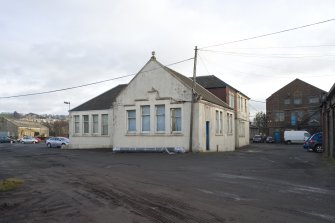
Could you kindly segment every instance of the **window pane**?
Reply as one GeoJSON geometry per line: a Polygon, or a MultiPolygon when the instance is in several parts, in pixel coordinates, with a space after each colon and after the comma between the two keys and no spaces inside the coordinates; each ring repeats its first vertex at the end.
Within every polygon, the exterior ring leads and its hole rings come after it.
{"type": "Polygon", "coordinates": [[[165,105],[157,105],[156,108],[156,118],[157,122],[156,131],[165,131],[165,105]]]}
{"type": "Polygon", "coordinates": [[[80,118],[77,114],[76,116],[74,116],[75,121],[74,128],[74,133],[80,133],[80,118]]]}
{"type": "Polygon", "coordinates": [[[89,133],[89,116],[88,115],[84,115],[83,117],[84,125],[84,133],[89,133]]]}
{"type": "Polygon", "coordinates": [[[171,119],[172,125],[172,131],[181,131],[181,108],[174,108],[176,109],[171,109],[171,118],[172,120],[171,119]]]}
{"type": "Polygon", "coordinates": [[[142,131],[150,131],[150,106],[143,106],[141,107],[142,111],[142,131]]]}
{"type": "Polygon", "coordinates": [[[135,131],[136,131],[136,110],[129,110],[127,111],[128,117],[128,131],[132,132],[135,131]]]}
{"type": "Polygon", "coordinates": [[[99,125],[98,120],[98,115],[94,115],[92,116],[93,122],[93,131],[91,132],[95,133],[98,133],[98,123],[99,125]]]}
{"type": "Polygon", "coordinates": [[[103,114],[101,118],[102,118],[102,135],[108,135],[108,114],[103,114]]]}
{"type": "Polygon", "coordinates": [[[219,120],[220,126],[219,133],[222,134],[223,132],[223,112],[220,112],[219,120]]]}
{"type": "Polygon", "coordinates": [[[293,102],[295,103],[293,104],[302,104],[302,99],[300,98],[295,98],[293,102]]]}
{"type": "Polygon", "coordinates": [[[216,111],[216,118],[215,116],[216,120],[216,133],[219,133],[219,124],[220,126],[219,121],[219,111],[216,111]]]}
{"type": "Polygon", "coordinates": [[[309,98],[309,103],[312,103],[310,104],[315,103],[319,103],[319,97],[313,97],[309,98]]]}

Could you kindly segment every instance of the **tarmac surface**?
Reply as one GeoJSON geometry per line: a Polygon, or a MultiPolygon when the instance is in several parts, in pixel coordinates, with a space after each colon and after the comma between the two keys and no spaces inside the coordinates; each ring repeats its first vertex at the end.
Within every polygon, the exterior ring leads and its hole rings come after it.
{"type": "Polygon", "coordinates": [[[245,222],[251,223],[302,222],[306,223],[325,222],[335,222],[335,162],[326,160],[321,153],[307,152],[299,145],[267,144],[253,144],[233,152],[213,153],[173,154],[114,153],[109,150],[66,150],[46,148],[45,143],[28,145],[16,144],[0,144],[0,180],[12,177],[24,180],[24,185],[14,190],[0,193],[0,222],[123,222],[127,223],[158,222],[206,222],[210,223],[221,222],[232,223],[245,222]]]}

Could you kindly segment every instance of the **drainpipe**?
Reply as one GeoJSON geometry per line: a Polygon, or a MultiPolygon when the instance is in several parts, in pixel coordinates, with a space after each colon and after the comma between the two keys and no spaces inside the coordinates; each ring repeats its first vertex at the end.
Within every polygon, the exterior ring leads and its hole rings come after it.
{"type": "Polygon", "coordinates": [[[198,50],[196,45],[195,48],[194,64],[193,73],[193,82],[192,89],[191,104],[190,121],[190,130],[189,147],[189,152],[191,152],[193,151],[192,147],[193,147],[192,143],[193,137],[193,119],[194,107],[195,95],[196,77],[196,72],[197,56],[197,52],[198,50]]]}

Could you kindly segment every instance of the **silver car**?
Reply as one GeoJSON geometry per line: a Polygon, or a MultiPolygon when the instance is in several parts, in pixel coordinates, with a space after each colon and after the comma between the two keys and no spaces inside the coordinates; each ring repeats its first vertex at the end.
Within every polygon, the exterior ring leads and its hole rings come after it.
{"type": "Polygon", "coordinates": [[[47,147],[51,148],[53,147],[62,148],[69,144],[69,139],[64,137],[54,137],[47,139],[46,142],[47,147]]]}
{"type": "Polygon", "coordinates": [[[33,137],[28,136],[24,136],[24,137],[20,139],[20,142],[23,144],[27,143],[31,143],[35,144],[36,143],[36,139],[33,137]]]}

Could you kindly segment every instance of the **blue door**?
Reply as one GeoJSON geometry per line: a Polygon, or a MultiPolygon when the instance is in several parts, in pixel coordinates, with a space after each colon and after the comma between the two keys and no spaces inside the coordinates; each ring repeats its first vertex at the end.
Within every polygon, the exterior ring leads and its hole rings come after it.
{"type": "Polygon", "coordinates": [[[274,140],[275,142],[279,142],[279,133],[280,132],[276,131],[274,133],[274,140]]]}
{"type": "Polygon", "coordinates": [[[209,132],[210,128],[209,129],[210,125],[209,127],[210,122],[208,121],[206,121],[206,150],[209,151],[210,149],[210,142],[209,139],[210,141],[209,135],[210,137],[209,133],[210,134],[209,132]]]}

